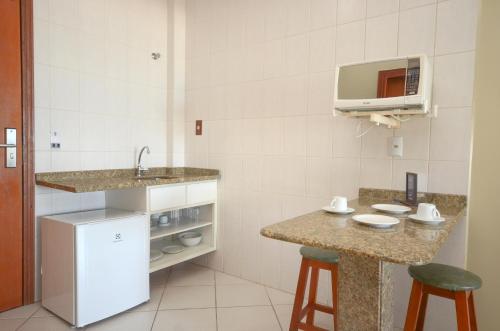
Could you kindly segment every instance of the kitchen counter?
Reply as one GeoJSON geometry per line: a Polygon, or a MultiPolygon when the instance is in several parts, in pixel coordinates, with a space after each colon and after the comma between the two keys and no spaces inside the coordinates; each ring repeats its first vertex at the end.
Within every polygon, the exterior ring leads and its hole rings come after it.
{"type": "MultiPolygon", "coordinates": [[[[348,206],[356,209],[355,213],[348,215],[333,214],[320,210],[263,228],[260,233],[266,237],[310,246],[336,250],[342,252],[374,258],[393,263],[418,265],[430,262],[446,239],[454,226],[463,215],[465,210],[465,197],[435,194],[429,194],[423,197],[422,200],[435,203],[446,221],[443,225],[433,226],[418,224],[407,219],[405,215],[398,217],[402,222],[391,229],[384,230],[372,228],[358,224],[350,218],[355,214],[364,214],[376,212],[369,206],[376,203],[391,203],[396,196],[387,191],[379,190],[360,190],[360,199],[350,201],[348,206]]],[[[416,213],[415,209],[410,213],[416,213]]]]}
{"type": "Polygon", "coordinates": [[[339,272],[339,330],[393,330],[393,281],[392,277],[394,264],[425,264],[433,259],[455,225],[466,216],[466,196],[425,193],[420,195],[419,201],[434,203],[446,220],[444,224],[435,226],[418,224],[410,221],[403,215],[399,217],[401,222],[391,229],[377,229],[357,224],[351,218],[354,214],[376,213],[370,206],[376,203],[392,203],[395,199],[404,200],[404,192],[399,191],[368,189],[360,189],[359,199],[350,201],[349,206],[357,210],[351,215],[340,215],[317,211],[265,227],[261,231],[262,235],[269,238],[316,247],[336,250],[340,253],[339,272]]]}
{"type": "Polygon", "coordinates": [[[210,180],[219,179],[219,170],[198,168],[178,167],[172,168],[163,167],[159,168],[152,168],[144,174],[144,178],[138,179],[135,176],[135,168],[131,169],[122,169],[83,171],[36,173],[36,184],[42,186],[75,193],[92,192],[123,189],[138,188],[150,186],[210,180]],[[166,178],[158,178],[162,176],[166,178]]]}

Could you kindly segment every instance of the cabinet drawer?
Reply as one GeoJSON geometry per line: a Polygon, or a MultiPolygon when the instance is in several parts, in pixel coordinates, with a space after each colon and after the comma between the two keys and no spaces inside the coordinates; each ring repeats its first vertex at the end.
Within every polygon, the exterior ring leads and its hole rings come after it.
{"type": "Polygon", "coordinates": [[[149,207],[150,211],[156,211],[175,207],[180,206],[186,204],[186,185],[178,185],[174,186],[155,188],[150,188],[150,200],[149,207]]]}
{"type": "Polygon", "coordinates": [[[217,182],[205,182],[201,183],[191,184],[187,186],[187,196],[188,204],[194,204],[202,202],[211,201],[217,199],[217,182]]]}

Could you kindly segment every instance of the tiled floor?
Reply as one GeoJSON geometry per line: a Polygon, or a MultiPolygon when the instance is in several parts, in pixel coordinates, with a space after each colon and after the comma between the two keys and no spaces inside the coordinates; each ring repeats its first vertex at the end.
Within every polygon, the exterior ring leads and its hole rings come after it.
{"type": "MultiPolygon", "coordinates": [[[[288,330],[293,301],[293,295],[259,285],[248,281],[192,264],[186,263],[169,270],[157,272],[151,275],[151,301],[121,314],[80,329],[88,331],[244,331],[265,331],[288,330]]],[[[73,329],[69,325],[41,307],[39,303],[8,311],[0,314],[0,331],[60,331],[73,329]]],[[[330,315],[321,313],[316,313],[316,325],[329,329],[332,323],[330,315]]]]}

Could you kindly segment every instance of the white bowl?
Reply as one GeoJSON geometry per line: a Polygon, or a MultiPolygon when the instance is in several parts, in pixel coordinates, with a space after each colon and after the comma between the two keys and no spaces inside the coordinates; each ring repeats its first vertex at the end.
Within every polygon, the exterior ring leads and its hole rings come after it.
{"type": "Polygon", "coordinates": [[[185,232],[178,235],[178,237],[180,241],[183,245],[188,247],[195,246],[199,245],[202,239],[202,234],[198,232],[190,231],[189,232],[185,232]]]}

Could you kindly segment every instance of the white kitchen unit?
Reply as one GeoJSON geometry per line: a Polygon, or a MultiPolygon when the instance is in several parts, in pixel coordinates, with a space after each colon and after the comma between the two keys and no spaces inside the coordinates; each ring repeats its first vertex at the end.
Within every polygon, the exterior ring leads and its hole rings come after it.
{"type": "Polygon", "coordinates": [[[117,314],[149,300],[149,221],[145,214],[113,209],[104,209],[91,211],[55,215],[43,217],[41,221],[42,249],[42,305],[49,310],[78,328],[117,314]]]}
{"type": "Polygon", "coordinates": [[[106,205],[110,208],[115,208],[146,213],[150,219],[163,215],[171,215],[178,211],[179,217],[166,227],[151,228],[150,236],[151,244],[151,250],[158,250],[171,245],[181,245],[177,238],[178,234],[188,231],[195,231],[202,234],[202,241],[198,246],[184,247],[184,251],[174,254],[164,254],[161,258],[150,263],[150,273],[194,258],[216,250],[217,222],[217,180],[203,181],[151,186],[131,189],[106,191],[106,205]],[[196,220],[188,216],[188,209],[195,209],[197,213],[196,220]]]}

